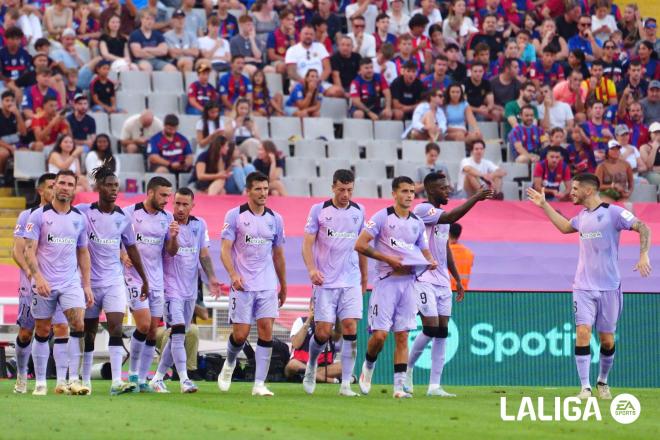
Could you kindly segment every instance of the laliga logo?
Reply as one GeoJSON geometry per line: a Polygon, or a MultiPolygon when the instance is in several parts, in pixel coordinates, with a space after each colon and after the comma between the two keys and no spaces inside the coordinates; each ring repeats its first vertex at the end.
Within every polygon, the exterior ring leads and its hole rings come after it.
{"type": "MultiPolygon", "coordinates": [[[[458,328],[451,318],[448,325],[448,336],[446,340],[445,365],[451,360],[458,350],[459,338],[458,328]]],[[[427,344],[423,352],[416,363],[415,367],[418,368],[431,369],[432,358],[431,351],[432,344],[427,344]]],[[[409,332],[409,345],[412,346],[415,338],[422,330],[422,325],[420,316],[416,317],[417,328],[409,332]]]]}

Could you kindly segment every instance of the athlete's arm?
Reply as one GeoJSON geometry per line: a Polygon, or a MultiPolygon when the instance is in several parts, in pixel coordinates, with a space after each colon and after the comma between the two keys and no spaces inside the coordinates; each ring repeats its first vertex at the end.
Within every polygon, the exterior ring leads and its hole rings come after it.
{"type": "Polygon", "coordinates": [[[280,286],[280,289],[278,294],[279,304],[279,308],[285,303],[287,294],[286,271],[286,266],[284,254],[284,250],[283,246],[278,246],[273,248],[273,257],[272,255],[275,270],[277,275],[280,286]]]}
{"type": "Polygon", "coordinates": [[[21,237],[15,237],[13,242],[12,253],[12,257],[15,263],[26,273],[28,278],[32,277],[31,276],[31,272],[27,263],[24,252],[25,248],[25,240],[21,237]]]}
{"type": "Polygon", "coordinates": [[[456,286],[457,296],[456,298],[459,302],[463,300],[465,292],[463,287],[461,278],[454,261],[452,252],[448,241],[447,246],[446,252],[447,258],[447,266],[450,273],[456,282],[456,286]]]}
{"type": "Polygon", "coordinates": [[[91,260],[88,248],[85,246],[77,247],[76,252],[77,256],[78,266],[80,270],[83,290],[85,294],[87,308],[88,307],[92,306],[94,303],[93,295],[91,289],[91,281],[90,277],[91,269],[91,260]]]}
{"type": "Polygon", "coordinates": [[[423,255],[429,263],[429,270],[434,270],[436,269],[438,264],[433,257],[429,249],[422,249],[421,251],[423,255]]]}
{"type": "Polygon", "coordinates": [[[450,224],[456,222],[461,218],[480,201],[488,199],[493,197],[493,190],[484,188],[479,190],[479,191],[465,201],[464,203],[450,211],[443,212],[440,216],[438,222],[440,224],[450,224]]]}
{"type": "Polygon", "coordinates": [[[236,271],[231,256],[233,241],[226,239],[222,239],[221,256],[221,261],[225,269],[230,277],[231,283],[231,287],[235,290],[243,291],[243,281],[240,276],[236,271]]]}
{"type": "Polygon", "coordinates": [[[136,245],[125,246],[125,251],[126,252],[122,251],[122,255],[126,255],[128,260],[130,261],[130,265],[135,268],[142,281],[141,296],[140,300],[145,300],[148,296],[149,289],[147,276],[146,276],[139,252],[136,245]]]}
{"type": "Polygon", "coordinates": [[[545,198],[544,191],[538,192],[532,188],[528,188],[527,193],[529,200],[533,202],[537,206],[543,209],[543,211],[557,229],[564,234],[573,233],[577,232],[571,225],[569,220],[556,211],[553,207],[548,204],[545,198]]]}
{"type": "Polygon", "coordinates": [[[29,270],[35,283],[36,290],[39,295],[46,297],[48,297],[50,293],[50,287],[48,283],[44,278],[39,269],[36,253],[37,252],[38,240],[25,239],[25,243],[24,256],[29,270]]]}
{"type": "Polygon", "coordinates": [[[357,252],[366,257],[378,260],[390,265],[395,269],[402,269],[401,259],[393,256],[388,256],[376,250],[368,244],[374,239],[368,232],[362,231],[356,242],[355,249],[357,252]]]}
{"type": "Polygon", "coordinates": [[[361,275],[361,286],[363,294],[366,293],[368,285],[368,259],[364,255],[360,254],[358,255],[359,261],[359,267],[361,275]]]}
{"type": "Polygon", "coordinates": [[[208,247],[202,247],[200,251],[199,261],[208,279],[209,283],[209,288],[212,295],[217,298],[221,293],[221,289],[220,291],[221,284],[216,277],[211,257],[209,251],[208,247]]]}
{"type": "Polygon", "coordinates": [[[166,245],[166,250],[170,256],[174,256],[177,254],[179,247],[177,238],[179,231],[179,225],[177,221],[172,221],[169,226],[168,239],[166,245]]]}
{"type": "Polygon", "coordinates": [[[314,260],[313,250],[313,246],[316,238],[316,234],[306,233],[305,232],[302,250],[302,254],[305,266],[306,266],[311,282],[315,285],[322,285],[324,281],[323,274],[316,268],[314,260]]]}
{"type": "Polygon", "coordinates": [[[638,219],[632,226],[632,230],[638,232],[640,236],[640,256],[639,260],[633,269],[639,272],[642,277],[646,277],[650,275],[652,269],[648,253],[649,251],[651,232],[647,225],[638,219]]]}

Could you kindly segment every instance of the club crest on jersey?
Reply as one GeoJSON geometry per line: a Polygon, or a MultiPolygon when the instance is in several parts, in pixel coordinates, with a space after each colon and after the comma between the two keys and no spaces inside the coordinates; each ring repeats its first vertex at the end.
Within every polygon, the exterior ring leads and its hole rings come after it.
{"type": "Polygon", "coordinates": [[[15,234],[19,233],[21,229],[21,225],[19,224],[18,224],[15,226],[14,233],[15,234]]]}
{"type": "Polygon", "coordinates": [[[355,225],[356,224],[357,224],[359,220],[359,217],[355,216],[353,216],[352,219],[355,225]]]}
{"type": "Polygon", "coordinates": [[[430,216],[431,216],[435,215],[437,211],[436,210],[434,207],[431,207],[428,211],[427,215],[430,216]]]}
{"type": "Polygon", "coordinates": [[[271,232],[275,231],[274,230],[274,225],[271,223],[267,224],[268,227],[271,232]]]}
{"type": "Polygon", "coordinates": [[[603,214],[599,214],[598,216],[597,214],[597,221],[600,222],[602,221],[600,220],[602,220],[604,216],[603,214]]]}

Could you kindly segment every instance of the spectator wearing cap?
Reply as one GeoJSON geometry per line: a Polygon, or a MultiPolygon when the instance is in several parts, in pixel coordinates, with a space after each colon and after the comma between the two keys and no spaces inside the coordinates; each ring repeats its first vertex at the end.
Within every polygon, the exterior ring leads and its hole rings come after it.
{"type": "Polygon", "coordinates": [[[358,119],[364,119],[368,118],[372,120],[391,119],[393,115],[391,91],[387,82],[382,75],[374,73],[373,62],[367,58],[362,58],[359,63],[359,70],[358,74],[352,82],[350,86],[351,107],[349,109],[349,116],[358,119]]]}
{"type": "Polygon", "coordinates": [[[360,16],[364,17],[365,23],[365,32],[372,35],[375,31],[375,24],[378,13],[378,7],[370,0],[356,0],[356,2],[347,6],[345,10],[346,17],[348,24],[348,31],[352,33],[352,19],[355,17],[360,16]]]}
{"type": "Polygon", "coordinates": [[[131,116],[125,120],[120,133],[120,142],[124,153],[137,153],[144,152],[151,138],[163,130],[163,122],[158,118],[154,116],[152,110],[144,110],[142,113],[131,116]]]}
{"type": "Polygon", "coordinates": [[[648,93],[646,97],[640,101],[644,116],[644,124],[649,125],[660,120],[660,80],[654,80],[650,82],[648,89],[648,93]]]}
{"type": "Polygon", "coordinates": [[[375,58],[376,54],[376,40],[373,35],[365,32],[366,22],[364,16],[358,15],[351,18],[352,30],[347,36],[353,41],[353,52],[358,53],[361,57],[375,58]]]}
{"type": "Polygon", "coordinates": [[[644,171],[639,173],[650,183],[656,185],[660,185],[660,122],[655,121],[650,125],[649,129],[651,140],[640,148],[640,153],[643,164],[644,171]]]}
{"type": "Polygon", "coordinates": [[[621,146],[621,158],[629,163],[633,171],[634,180],[636,184],[640,183],[639,173],[646,171],[645,165],[641,158],[640,152],[638,148],[630,143],[631,131],[627,125],[623,124],[616,125],[615,132],[616,140],[621,146]]]}
{"type": "Polygon", "coordinates": [[[41,112],[45,98],[50,96],[56,100],[56,109],[63,108],[62,96],[51,86],[52,82],[52,71],[46,67],[41,67],[36,72],[36,83],[26,89],[23,100],[22,109],[27,120],[31,119],[41,112]]]}
{"type": "Polygon", "coordinates": [[[115,113],[121,111],[117,108],[116,101],[115,84],[109,77],[110,67],[111,65],[109,61],[101,60],[95,67],[96,76],[95,76],[90,85],[91,98],[92,102],[92,110],[96,112],[115,113]]]}
{"type": "Polygon", "coordinates": [[[408,33],[409,30],[408,25],[410,17],[406,12],[408,12],[404,8],[404,0],[391,0],[389,9],[387,13],[390,19],[388,32],[396,36],[402,35],[408,33]]]}
{"type": "Polygon", "coordinates": [[[569,198],[571,187],[571,175],[569,165],[565,163],[562,157],[562,148],[554,146],[548,148],[546,154],[546,158],[537,162],[534,168],[533,175],[533,188],[540,193],[543,189],[547,200],[565,201],[569,198]],[[560,189],[563,182],[564,190],[560,189]]]}
{"type": "Polygon", "coordinates": [[[235,102],[240,98],[246,98],[251,104],[252,98],[252,85],[250,79],[242,73],[245,65],[245,58],[240,55],[233,55],[231,63],[230,71],[218,79],[218,92],[222,105],[226,111],[230,111],[233,107],[235,102]]]}
{"type": "Polygon", "coordinates": [[[207,24],[208,31],[207,35],[199,38],[197,43],[202,57],[197,61],[200,63],[209,64],[216,72],[222,72],[229,69],[231,57],[231,52],[229,42],[219,34],[220,19],[216,15],[209,17],[207,24]]]}
{"type": "Polygon", "coordinates": [[[54,40],[59,40],[65,30],[73,27],[73,10],[68,6],[68,1],[65,5],[64,0],[52,0],[50,6],[46,7],[43,18],[44,26],[49,37],[54,40]]]}
{"type": "Polygon", "coordinates": [[[116,15],[120,16],[120,24],[119,33],[123,38],[128,38],[135,29],[136,25],[137,9],[131,0],[126,0],[123,3],[118,0],[107,0],[105,9],[101,12],[100,17],[101,26],[105,28],[110,18],[116,15]]]}
{"type": "Polygon", "coordinates": [[[295,15],[293,11],[289,9],[285,9],[280,12],[279,17],[280,23],[279,27],[269,34],[266,42],[266,46],[268,61],[274,66],[277,73],[286,74],[286,66],[285,59],[286,51],[292,46],[296,44],[297,38],[297,34],[295,26],[295,15]]]}
{"type": "Polygon", "coordinates": [[[402,75],[395,79],[390,86],[392,96],[393,118],[399,120],[406,120],[411,119],[413,111],[422,99],[422,95],[424,91],[424,86],[421,81],[417,78],[417,64],[411,61],[407,61],[402,68],[402,75]]]}
{"type": "Polygon", "coordinates": [[[187,100],[186,113],[193,115],[201,115],[204,110],[205,105],[210,102],[217,102],[219,97],[218,93],[212,84],[209,83],[209,79],[212,69],[207,63],[199,63],[197,69],[198,79],[189,85],[187,92],[187,100]]]}
{"type": "Polygon", "coordinates": [[[32,56],[21,46],[23,37],[23,32],[17,27],[11,27],[6,30],[5,35],[5,46],[0,49],[0,80],[5,87],[13,91],[17,96],[21,91],[16,85],[15,81],[25,73],[31,70],[32,64],[32,56]]]}
{"type": "Polygon", "coordinates": [[[153,30],[155,19],[153,13],[143,9],[140,13],[140,27],[131,33],[129,40],[129,46],[133,61],[137,64],[140,70],[148,72],[155,71],[174,72],[178,71],[175,66],[167,62],[168,46],[161,32],[153,30]]]}
{"type": "Polygon", "coordinates": [[[102,58],[98,56],[94,57],[87,63],[81,58],[76,49],[76,34],[73,29],[67,28],[62,32],[60,42],[62,48],[52,51],[52,57],[61,71],[65,71],[68,69],[76,69],[78,72],[78,78],[77,87],[83,90],[88,89],[94,74],[94,67],[102,58]]]}
{"type": "Polygon", "coordinates": [[[168,47],[168,54],[179,71],[184,72],[192,72],[195,59],[199,56],[199,52],[197,36],[184,28],[184,21],[186,17],[186,13],[181,8],[174,11],[171,20],[171,25],[172,29],[163,34],[168,47]]]}
{"type": "Polygon", "coordinates": [[[70,127],[72,136],[74,140],[74,145],[83,147],[84,151],[86,152],[90,150],[96,136],[96,127],[95,120],[88,113],[89,104],[87,96],[79,92],[74,98],[73,112],[67,117],[67,121],[70,127]]]}
{"type": "Polygon", "coordinates": [[[0,174],[4,174],[7,161],[12,157],[15,151],[20,146],[20,138],[27,134],[26,126],[20,111],[17,106],[14,93],[10,90],[6,90],[1,94],[0,113],[0,174]]]}
{"type": "Polygon", "coordinates": [[[360,68],[360,64],[362,57],[357,53],[352,50],[353,46],[353,40],[348,36],[341,36],[338,41],[338,49],[330,58],[330,62],[332,70],[332,81],[335,87],[340,87],[345,91],[346,95],[350,95],[350,88],[353,81],[359,73],[360,68]]]}
{"type": "Polygon", "coordinates": [[[644,20],[643,27],[641,34],[641,40],[636,43],[634,50],[638,54],[639,47],[643,41],[647,41],[653,45],[653,49],[656,53],[660,53],[660,39],[657,38],[657,23],[656,18],[650,17],[644,20]]]}
{"type": "Polygon", "coordinates": [[[187,172],[191,170],[193,163],[193,152],[190,144],[187,138],[177,131],[179,124],[179,120],[177,116],[173,114],[169,114],[165,116],[163,130],[151,137],[147,150],[147,155],[150,171],[158,173],[172,173],[177,174],[181,172],[187,172]]]}
{"type": "Polygon", "coordinates": [[[626,102],[623,95],[631,94],[634,100],[638,101],[644,98],[647,94],[649,83],[643,76],[643,66],[639,60],[632,60],[629,64],[625,76],[616,86],[617,90],[617,94],[621,96],[621,101],[626,102]]]}
{"type": "Polygon", "coordinates": [[[640,102],[634,101],[631,95],[626,95],[626,100],[622,99],[619,105],[617,113],[617,119],[628,127],[630,132],[630,137],[629,141],[638,148],[649,141],[649,133],[648,128],[644,123],[644,116],[642,106],[640,102]]]}
{"type": "Polygon", "coordinates": [[[634,180],[632,167],[626,160],[621,159],[621,145],[615,140],[609,140],[605,159],[596,169],[595,174],[598,178],[601,184],[600,189],[600,195],[603,201],[607,203],[620,202],[626,202],[632,193],[634,188],[634,180]]]}
{"type": "MultiPolygon", "coordinates": [[[[251,76],[262,64],[262,53],[256,41],[256,33],[253,18],[248,15],[244,15],[239,18],[239,33],[230,39],[230,49],[232,57],[239,55],[243,57],[245,62],[244,64],[245,74],[251,76]]],[[[273,71],[273,67],[267,66],[265,70],[273,71]]]]}

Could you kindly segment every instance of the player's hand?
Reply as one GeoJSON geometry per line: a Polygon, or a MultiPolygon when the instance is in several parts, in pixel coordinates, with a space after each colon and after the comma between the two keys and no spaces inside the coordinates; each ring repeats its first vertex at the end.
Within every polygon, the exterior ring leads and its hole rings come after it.
{"type": "Polygon", "coordinates": [[[217,299],[217,298],[221,296],[222,292],[221,291],[222,283],[217,280],[218,279],[214,277],[209,279],[209,289],[212,296],[217,299]]]}
{"type": "Polygon", "coordinates": [[[434,259],[429,262],[428,270],[435,270],[438,266],[438,262],[434,259]]]}
{"type": "Polygon", "coordinates": [[[475,194],[476,200],[481,201],[488,199],[492,199],[494,195],[494,191],[490,188],[482,188],[475,194]]]}
{"type": "Polygon", "coordinates": [[[648,277],[651,273],[652,269],[648,255],[641,255],[639,260],[632,270],[638,271],[642,277],[648,277]]]}
{"type": "Polygon", "coordinates": [[[403,258],[398,256],[392,256],[388,258],[387,264],[388,264],[395,270],[400,270],[404,268],[404,266],[402,263],[403,258]]]}
{"type": "Polygon", "coordinates": [[[172,221],[169,226],[169,237],[173,239],[177,237],[179,232],[179,225],[177,221],[172,221]]]}
{"type": "Polygon", "coordinates": [[[309,276],[312,283],[313,284],[318,286],[322,285],[324,281],[324,277],[322,273],[317,269],[313,269],[313,270],[309,272],[309,276]]]}
{"type": "Polygon", "coordinates": [[[34,277],[34,284],[33,288],[39,295],[45,297],[49,297],[51,290],[49,284],[43,277],[39,272],[34,277]]]}
{"type": "Polygon", "coordinates": [[[282,307],[286,300],[287,296],[287,290],[285,286],[281,286],[278,295],[278,307],[282,307]]]}
{"type": "Polygon", "coordinates": [[[139,298],[142,302],[148,299],[149,293],[149,287],[147,282],[143,282],[142,286],[141,287],[141,293],[139,298]]]}
{"type": "Polygon", "coordinates": [[[85,286],[87,287],[83,287],[83,289],[85,297],[86,304],[86,308],[91,308],[94,304],[94,297],[90,286],[85,286]]]}
{"type": "Polygon", "coordinates": [[[529,200],[539,207],[542,207],[547,203],[545,197],[545,191],[542,187],[541,192],[539,192],[530,187],[530,188],[527,189],[527,195],[529,200]]]}
{"type": "Polygon", "coordinates": [[[461,302],[464,298],[465,292],[464,287],[463,287],[461,282],[456,282],[457,286],[456,290],[457,294],[456,299],[457,302],[461,302]]]}
{"type": "Polygon", "coordinates": [[[238,274],[234,274],[236,275],[231,276],[231,287],[236,291],[243,291],[244,289],[242,278],[238,274]]]}

